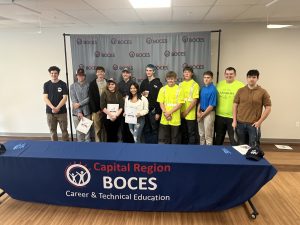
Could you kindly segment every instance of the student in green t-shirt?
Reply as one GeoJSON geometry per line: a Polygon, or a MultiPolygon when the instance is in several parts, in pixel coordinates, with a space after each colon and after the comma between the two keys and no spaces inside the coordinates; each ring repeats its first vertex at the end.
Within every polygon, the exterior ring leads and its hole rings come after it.
{"type": "Polygon", "coordinates": [[[235,80],[236,76],[236,69],[231,67],[226,68],[224,73],[225,79],[217,84],[217,93],[218,91],[217,100],[216,115],[214,129],[215,127],[215,132],[214,145],[223,145],[226,132],[228,132],[229,139],[232,146],[237,144],[234,138],[234,130],[232,126],[233,118],[233,103],[234,97],[238,90],[245,86],[242,82],[235,80]]]}

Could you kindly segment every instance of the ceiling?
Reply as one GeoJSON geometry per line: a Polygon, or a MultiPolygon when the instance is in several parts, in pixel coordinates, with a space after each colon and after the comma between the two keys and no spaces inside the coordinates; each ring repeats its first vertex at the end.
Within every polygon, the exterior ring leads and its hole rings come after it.
{"type": "Polygon", "coordinates": [[[274,0],[172,0],[172,4],[171,8],[155,9],[133,9],[128,0],[0,0],[0,29],[5,28],[31,28],[72,27],[91,27],[106,24],[120,25],[149,24],[165,23],[166,24],[189,23],[197,23],[201,24],[210,23],[221,23],[228,22],[232,23],[239,22],[260,22],[295,23],[300,22],[300,0],[275,0],[271,6],[266,7],[266,5],[274,0]]]}

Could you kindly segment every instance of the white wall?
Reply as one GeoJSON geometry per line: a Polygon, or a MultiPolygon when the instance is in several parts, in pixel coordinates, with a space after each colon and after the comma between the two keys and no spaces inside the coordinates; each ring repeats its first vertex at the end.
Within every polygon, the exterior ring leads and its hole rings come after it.
{"type": "MultiPolygon", "coordinates": [[[[239,80],[246,82],[245,75],[249,69],[257,68],[261,73],[260,84],[269,91],[273,105],[271,114],[263,125],[263,138],[300,139],[300,127],[296,127],[296,122],[300,120],[300,109],[299,102],[300,90],[297,86],[300,82],[300,30],[293,29],[267,30],[264,24],[233,24],[211,25],[193,25],[179,24],[175,25],[127,26],[116,26],[92,28],[62,29],[44,29],[42,34],[38,34],[32,31],[24,30],[0,30],[1,39],[0,46],[1,51],[0,58],[1,65],[0,100],[0,133],[20,133],[33,134],[48,133],[45,112],[45,105],[42,99],[42,91],[43,83],[50,79],[47,70],[50,65],[58,65],[61,69],[61,79],[65,81],[65,69],[63,37],[62,33],[144,33],[165,32],[204,31],[209,30],[222,29],[221,40],[221,59],[220,64],[221,80],[224,69],[229,66],[234,66],[237,70],[239,80]]],[[[72,74],[69,43],[67,47],[69,59],[69,78],[72,74]]],[[[212,71],[215,72],[215,65],[213,65],[212,71]]]]}

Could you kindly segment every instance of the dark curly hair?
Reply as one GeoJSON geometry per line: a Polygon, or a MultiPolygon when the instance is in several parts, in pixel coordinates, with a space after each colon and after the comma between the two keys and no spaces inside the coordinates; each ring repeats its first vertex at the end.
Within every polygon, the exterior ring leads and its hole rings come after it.
{"type": "Polygon", "coordinates": [[[51,73],[51,71],[57,71],[59,75],[60,71],[59,67],[55,66],[51,66],[50,68],[49,66],[48,72],[51,73]]]}

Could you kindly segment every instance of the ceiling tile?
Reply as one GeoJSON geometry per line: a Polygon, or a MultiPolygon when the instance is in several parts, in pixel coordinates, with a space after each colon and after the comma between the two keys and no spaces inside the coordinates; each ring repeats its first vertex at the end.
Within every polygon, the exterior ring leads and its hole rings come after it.
{"type": "Polygon", "coordinates": [[[201,7],[173,7],[173,10],[172,21],[201,21],[209,10],[211,8],[207,6],[203,6],[201,7]]]}
{"type": "Polygon", "coordinates": [[[211,21],[223,21],[223,22],[231,20],[235,18],[243,12],[249,7],[247,6],[217,6],[213,7],[205,18],[204,20],[211,21]]]}
{"type": "Polygon", "coordinates": [[[20,0],[22,1],[18,0],[16,2],[16,4],[19,4],[29,8],[40,10],[58,9],[65,10],[63,9],[70,10],[80,10],[91,9],[91,7],[83,1],[81,0],[20,0]]]}
{"type": "Polygon", "coordinates": [[[143,22],[151,22],[156,21],[167,22],[171,21],[171,8],[161,8],[159,9],[137,9],[135,10],[139,17],[141,18],[143,22]]]}
{"type": "Polygon", "coordinates": [[[110,22],[112,21],[104,15],[99,12],[95,10],[66,10],[65,13],[74,17],[83,22],[90,24],[96,24],[110,22]]]}
{"type": "Polygon", "coordinates": [[[105,0],[82,0],[85,2],[89,4],[98,9],[114,9],[129,8],[133,8],[130,3],[129,0],[113,0],[109,1],[105,0]]]}
{"type": "Polygon", "coordinates": [[[108,18],[112,21],[120,23],[119,22],[125,23],[123,22],[141,22],[140,18],[139,17],[135,11],[136,10],[130,9],[109,9],[107,10],[102,10],[101,13],[102,13],[108,18]]]}
{"type": "MultiPolygon", "coordinates": [[[[216,3],[216,5],[220,5],[227,6],[225,5],[229,6],[228,5],[232,6],[233,5],[253,5],[258,3],[259,2],[261,1],[259,0],[218,0],[216,3]]],[[[271,1],[273,0],[269,0],[271,1]]]]}
{"type": "Polygon", "coordinates": [[[172,0],[172,5],[173,7],[180,6],[186,7],[189,6],[209,6],[213,5],[216,0],[172,0]]]}
{"type": "Polygon", "coordinates": [[[254,20],[259,21],[263,21],[267,19],[267,10],[265,6],[262,5],[250,7],[245,11],[239,15],[235,18],[236,20],[247,21],[252,21],[254,20]]]}

